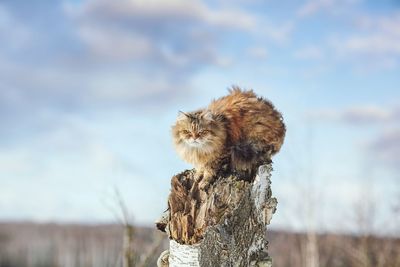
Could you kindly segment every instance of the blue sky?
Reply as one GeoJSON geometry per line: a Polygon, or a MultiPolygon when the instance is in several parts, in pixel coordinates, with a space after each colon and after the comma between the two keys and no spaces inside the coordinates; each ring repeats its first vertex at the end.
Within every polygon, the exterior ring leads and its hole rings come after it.
{"type": "Polygon", "coordinates": [[[113,188],[118,187],[139,224],[152,223],[165,208],[171,175],[190,167],[177,157],[171,144],[170,129],[179,109],[189,111],[206,105],[212,99],[226,94],[228,87],[234,84],[253,89],[259,94],[271,100],[283,114],[288,128],[286,143],[274,161],[273,190],[280,203],[272,226],[278,228],[301,229],[311,225],[330,230],[354,229],[359,205],[374,202],[379,214],[376,226],[393,222],[391,209],[400,198],[400,5],[394,1],[334,0],[295,1],[206,1],[160,0],[14,1],[0,1],[0,164],[0,220],[21,220],[75,222],[108,222],[114,219],[107,206],[111,205],[113,188]],[[308,205],[298,205],[301,194],[309,196],[308,205]],[[365,192],[374,196],[366,200],[365,192]]]}

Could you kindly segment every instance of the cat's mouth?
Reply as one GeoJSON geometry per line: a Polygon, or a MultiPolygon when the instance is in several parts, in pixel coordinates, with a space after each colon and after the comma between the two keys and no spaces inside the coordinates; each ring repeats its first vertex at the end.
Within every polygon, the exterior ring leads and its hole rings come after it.
{"type": "Polygon", "coordinates": [[[189,140],[185,142],[187,143],[186,144],[191,147],[195,148],[199,148],[203,146],[204,146],[204,142],[203,141],[195,140],[189,140]]]}

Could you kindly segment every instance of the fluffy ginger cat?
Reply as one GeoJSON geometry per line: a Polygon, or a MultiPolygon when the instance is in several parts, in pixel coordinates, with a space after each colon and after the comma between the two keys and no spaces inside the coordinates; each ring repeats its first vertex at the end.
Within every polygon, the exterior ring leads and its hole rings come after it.
{"type": "Polygon", "coordinates": [[[286,129],[281,115],[268,100],[258,97],[252,90],[246,91],[242,90],[238,87],[233,87],[226,96],[212,101],[207,108],[188,113],[180,112],[176,122],[172,127],[173,140],[177,152],[182,159],[189,163],[193,164],[196,170],[196,180],[199,184],[200,189],[205,190],[212,182],[223,161],[229,160],[231,169],[237,171],[251,171],[272,155],[279,151],[283,143],[286,129]]]}

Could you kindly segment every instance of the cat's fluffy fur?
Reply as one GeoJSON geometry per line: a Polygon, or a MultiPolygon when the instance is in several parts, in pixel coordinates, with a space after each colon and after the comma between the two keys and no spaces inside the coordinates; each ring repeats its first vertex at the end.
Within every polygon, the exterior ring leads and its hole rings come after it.
{"type": "Polygon", "coordinates": [[[212,180],[220,166],[221,162],[229,158],[231,168],[235,170],[252,170],[264,159],[278,152],[283,144],[285,133],[285,127],[281,115],[268,100],[256,96],[252,90],[244,91],[237,87],[233,87],[228,95],[212,101],[207,108],[188,113],[181,112],[172,128],[173,139],[175,147],[179,155],[186,161],[194,165],[198,179],[202,179],[200,183],[200,188],[206,188],[212,180]]]}

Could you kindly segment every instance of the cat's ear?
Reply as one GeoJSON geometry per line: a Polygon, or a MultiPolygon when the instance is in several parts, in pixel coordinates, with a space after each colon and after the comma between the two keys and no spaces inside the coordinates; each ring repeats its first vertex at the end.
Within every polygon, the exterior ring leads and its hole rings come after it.
{"type": "Polygon", "coordinates": [[[177,121],[184,120],[188,118],[189,118],[189,114],[186,113],[182,111],[179,111],[177,119],[177,121]]]}
{"type": "Polygon", "coordinates": [[[205,111],[202,115],[203,118],[208,121],[213,121],[214,119],[214,118],[213,114],[209,111],[205,111]]]}

